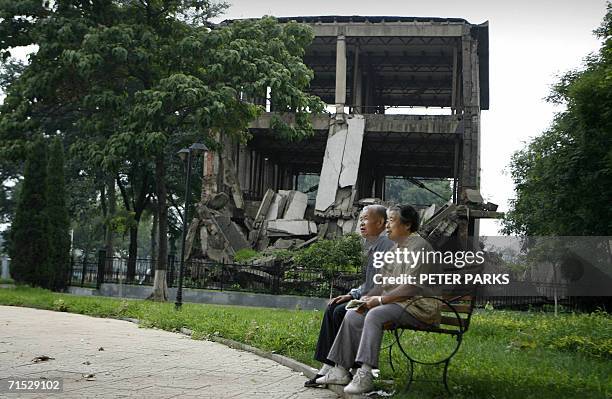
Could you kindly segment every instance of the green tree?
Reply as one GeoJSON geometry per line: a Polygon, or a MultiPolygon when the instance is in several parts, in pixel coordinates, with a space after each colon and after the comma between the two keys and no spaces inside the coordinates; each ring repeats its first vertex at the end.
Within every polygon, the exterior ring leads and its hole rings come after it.
{"type": "Polygon", "coordinates": [[[148,207],[154,191],[153,185],[154,181],[150,174],[151,169],[145,162],[135,162],[118,175],[117,182],[122,197],[125,210],[131,214],[131,222],[127,227],[129,230],[129,246],[126,278],[128,282],[132,282],[134,278],[136,269],[136,261],[138,254],[138,233],[141,220],[143,213],[148,207]]]}
{"type": "Polygon", "coordinates": [[[49,147],[49,159],[47,173],[47,195],[46,208],[49,224],[49,266],[52,272],[52,281],[50,285],[53,290],[62,290],[66,287],[70,266],[70,223],[66,201],[64,159],[62,142],[59,138],[55,138],[51,143],[49,147]]]}
{"type": "MultiPolygon", "coordinates": [[[[167,255],[168,217],[168,171],[178,149],[195,141],[205,142],[212,149],[219,150],[225,136],[229,135],[244,141],[248,138],[248,124],[264,110],[251,99],[264,96],[271,88],[271,99],[279,113],[293,112],[296,122],[288,125],[279,117],[273,123],[280,135],[293,139],[312,133],[309,113],[323,111],[323,103],[317,98],[304,92],[314,74],[302,62],[304,50],[313,37],[310,27],[294,23],[280,25],[272,18],[250,21],[241,21],[212,28],[202,22],[224,9],[223,3],[203,0],[133,1],[129,0],[93,2],[58,1],[51,10],[29,2],[18,5],[0,0],[3,11],[0,15],[0,32],[8,34],[0,50],[16,45],[36,43],[39,49],[24,72],[9,87],[6,100],[0,110],[0,153],[18,157],[30,130],[37,128],[50,132],[60,131],[70,144],[72,154],[78,155],[91,171],[100,170],[114,182],[118,173],[141,160],[153,170],[159,235],[156,282],[157,298],[167,295],[163,286],[167,255]]],[[[115,184],[107,184],[109,197],[115,184]]]]}
{"type": "Polygon", "coordinates": [[[52,275],[49,260],[49,225],[47,209],[47,150],[45,140],[41,137],[31,144],[25,166],[23,184],[16,211],[9,235],[9,254],[11,258],[11,272],[14,279],[18,282],[51,289],[52,275]]]}
{"type": "MultiPolygon", "coordinates": [[[[13,214],[14,214],[17,195],[20,184],[18,180],[23,170],[23,162],[12,162],[3,157],[0,157],[0,223],[10,223],[13,214]]],[[[11,58],[0,62],[0,93],[3,93],[10,84],[22,73],[25,66],[24,64],[11,58]]]]}
{"type": "Polygon", "coordinates": [[[600,51],[587,59],[584,69],[570,72],[563,76],[554,88],[549,101],[567,106],[565,110],[558,113],[549,129],[513,155],[510,166],[511,175],[515,185],[516,198],[510,202],[510,209],[504,221],[504,230],[506,234],[543,235],[581,235],[606,236],[612,234],[612,208],[609,203],[612,196],[612,5],[608,2],[608,10],[602,26],[594,33],[604,41],[600,51]]]}
{"type": "Polygon", "coordinates": [[[401,204],[424,205],[428,205],[433,204],[442,205],[452,198],[452,188],[449,180],[442,179],[434,180],[420,180],[423,184],[431,190],[443,196],[445,199],[441,198],[429,191],[401,177],[390,177],[385,180],[385,199],[401,204]]]}

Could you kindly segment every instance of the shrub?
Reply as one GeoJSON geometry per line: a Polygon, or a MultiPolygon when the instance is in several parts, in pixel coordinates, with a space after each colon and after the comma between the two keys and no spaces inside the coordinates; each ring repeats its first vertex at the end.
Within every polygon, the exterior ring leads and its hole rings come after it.
{"type": "Polygon", "coordinates": [[[363,254],[360,235],[355,234],[349,234],[330,240],[322,239],[303,249],[296,251],[292,258],[295,265],[307,268],[329,270],[340,270],[354,272],[360,272],[362,268],[363,258],[363,254]]]}
{"type": "Polygon", "coordinates": [[[234,256],[234,262],[239,263],[241,263],[249,261],[254,259],[258,257],[259,253],[256,251],[250,248],[244,248],[237,251],[234,256]]]}

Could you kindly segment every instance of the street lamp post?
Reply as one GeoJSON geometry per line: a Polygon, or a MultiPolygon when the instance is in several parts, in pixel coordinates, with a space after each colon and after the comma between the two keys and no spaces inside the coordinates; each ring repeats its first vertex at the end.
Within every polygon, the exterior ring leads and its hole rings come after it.
{"type": "Polygon", "coordinates": [[[175,306],[176,310],[180,310],[182,303],[182,294],[184,270],[185,252],[185,247],[188,224],[188,211],[190,204],[190,193],[192,156],[201,153],[205,154],[209,149],[204,144],[194,143],[188,148],[181,149],[177,154],[182,160],[187,162],[185,185],[185,203],[183,215],[183,223],[182,240],[179,273],[177,292],[175,306]]]}

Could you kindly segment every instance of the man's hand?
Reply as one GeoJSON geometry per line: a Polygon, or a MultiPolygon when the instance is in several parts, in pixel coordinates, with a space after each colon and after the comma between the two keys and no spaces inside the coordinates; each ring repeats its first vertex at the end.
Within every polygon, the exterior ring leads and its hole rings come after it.
{"type": "Polygon", "coordinates": [[[337,297],[331,299],[328,305],[329,306],[339,304],[350,301],[352,299],[353,299],[351,295],[349,294],[344,294],[346,295],[341,295],[337,297]]]}

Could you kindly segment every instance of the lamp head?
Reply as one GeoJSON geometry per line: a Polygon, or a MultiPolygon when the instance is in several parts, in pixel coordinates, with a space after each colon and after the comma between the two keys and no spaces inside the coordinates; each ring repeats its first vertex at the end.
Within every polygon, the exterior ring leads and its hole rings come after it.
{"type": "Polygon", "coordinates": [[[193,143],[189,148],[194,154],[199,155],[197,154],[202,154],[208,151],[210,151],[209,150],[206,145],[205,145],[201,143],[193,143]]]}
{"type": "Polygon", "coordinates": [[[188,155],[190,151],[188,148],[183,148],[177,152],[177,154],[183,162],[184,161],[186,160],[188,155]]]}

